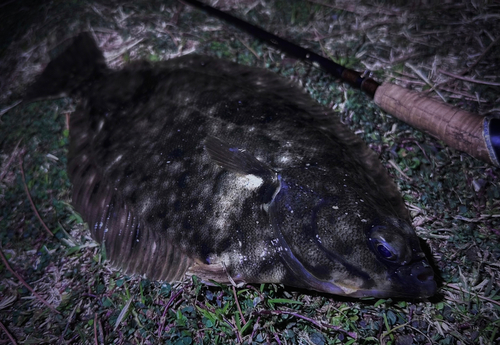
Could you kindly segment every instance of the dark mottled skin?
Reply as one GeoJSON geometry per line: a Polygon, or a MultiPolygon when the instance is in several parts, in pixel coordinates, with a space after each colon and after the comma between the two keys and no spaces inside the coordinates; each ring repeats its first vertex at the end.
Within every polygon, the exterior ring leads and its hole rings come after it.
{"type": "Polygon", "coordinates": [[[270,72],[208,57],[191,55],[153,65],[145,62],[134,63],[118,71],[108,70],[90,35],[81,34],[66,53],[51,63],[27,94],[29,100],[60,93],[82,97],[79,107],[72,116],[70,127],[71,143],[68,169],[73,183],[73,204],[87,221],[95,239],[105,243],[109,259],[125,270],[146,275],[152,279],[177,280],[187,273],[223,282],[274,282],[338,294],[413,297],[428,297],[436,291],[432,271],[425,260],[398,191],[373,153],[329,111],[317,105],[295,86],[270,72]],[[69,85],[62,68],[77,81],[69,85]]]}

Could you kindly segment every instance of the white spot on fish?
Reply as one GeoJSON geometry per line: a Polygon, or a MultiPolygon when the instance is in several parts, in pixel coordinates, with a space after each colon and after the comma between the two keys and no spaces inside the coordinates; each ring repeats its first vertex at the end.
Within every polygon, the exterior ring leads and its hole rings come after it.
{"type": "Polygon", "coordinates": [[[263,179],[259,177],[252,174],[247,174],[249,175],[242,176],[238,182],[242,185],[240,186],[246,189],[253,190],[260,187],[263,183],[263,179]]]}
{"type": "Polygon", "coordinates": [[[280,157],[279,160],[280,163],[285,164],[291,161],[291,159],[289,155],[284,155],[280,157]]]}
{"type": "Polygon", "coordinates": [[[100,120],[97,128],[97,132],[100,132],[102,129],[104,125],[104,120],[101,120],[101,122],[100,120]]]}
{"type": "Polygon", "coordinates": [[[316,234],[316,238],[320,244],[322,243],[321,239],[318,234],[316,234]]]}
{"type": "Polygon", "coordinates": [[[121,160],[123,156],[123,154],[121,154],[117,156],[110,165],[114,165],[115,164],[121,160]]]}

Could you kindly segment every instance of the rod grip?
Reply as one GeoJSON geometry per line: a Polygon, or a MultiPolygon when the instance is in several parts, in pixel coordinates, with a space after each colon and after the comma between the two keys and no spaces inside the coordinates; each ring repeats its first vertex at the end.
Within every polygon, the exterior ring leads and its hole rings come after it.
{"type": "Polygon", "coordinates": [[[500,146],[500,120],[489,118],[465,111],[437,100],[432,99],[420,93],[406,89],[394,84],[386,83],[379,86],[374,96],[375,103],[386,112],[407,123],[443,141],[451,147],[494,165],[499,166],[500,146]]]}

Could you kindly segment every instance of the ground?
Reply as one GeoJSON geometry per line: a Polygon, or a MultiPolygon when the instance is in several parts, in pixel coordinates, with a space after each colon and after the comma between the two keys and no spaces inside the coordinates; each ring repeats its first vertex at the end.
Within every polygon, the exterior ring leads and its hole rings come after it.
{"type": "MultiPolygon", "coordinates": [[[[382,112],[368,97],[315,68],[302,63],[228,25],[177,1],[52,1],[18,0],[0,4],[0,239],[2,258],[0,265],[0,343],[115,344],[267,343],[280,344],[489,344],[499,343],[500,285],[500,169],[462,153],[382,112]],[[208,287],[194,279],[173,285],[123,275],[109,267],[99,246],[91,239],[84,223],[71,207],[70,184],[65,170],[68,141],[67,119],[75,108],[72,99],[61,99],[18,105],[27,86],[69,39],[82,31],[92,31],[114,69],[136,59],[163,60],[192,52],[210,55],[268,69],[300,83],[316,101],[335,110],[339,117],[380,155],[380,159],[397,182],[411,212],[416,231],[429,247],[439,279],[439,294],[425,301],[404,301],[389,299],[354,300],[269,284],[236,289],[225,286],[208,287]]],[[[500,3],[493,1],[304,1],[222,0],[211,4],[352,69],[371,72],[376,81],[395,83],[482,115],[499,116],[500,3]]]]}

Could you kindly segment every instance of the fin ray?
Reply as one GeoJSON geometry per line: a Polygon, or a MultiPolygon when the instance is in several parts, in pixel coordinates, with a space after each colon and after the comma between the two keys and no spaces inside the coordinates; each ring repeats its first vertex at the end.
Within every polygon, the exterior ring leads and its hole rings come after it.
{"type": "Polygon", "coordinates": [[[210,136],[205,141],[205,148],[212,160],[224,168],[230,171],[242,174],[252,174],[261,177],[266,177],[271,174],[274,174],[271,168],[247,152],[232,146],[215,137],[210,136]]]}
{"type": "Polygon", "coordinates": [[[89,115],[79,109],[71,117],[70,131],[73,140],[70,149],[68,163],[68,170],[73,186],[73,204],[89,225],[92,237],[100,243],[104,243],[108,259],[114,266],[122,268],[124,272],[145,275],[150,279],[172,282],[181,280],[194,261],[178,247],[174,246],[171,239],[157,233],[154,228],[146,228],[135,213],[132,205],[126,203],[121,196],[103,176],[98,167],[94,165],[90,157],[91,152],[90,136],[86,135],[89,131],[88,124],[83,119],[89,115]]]}

